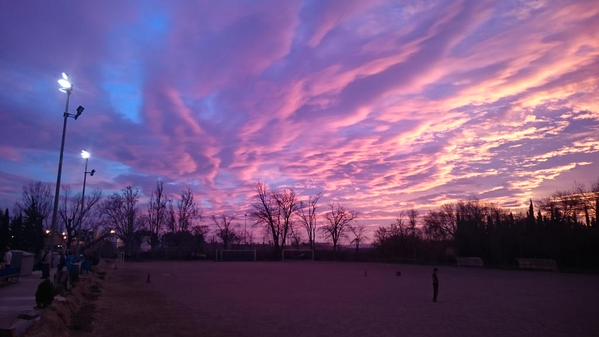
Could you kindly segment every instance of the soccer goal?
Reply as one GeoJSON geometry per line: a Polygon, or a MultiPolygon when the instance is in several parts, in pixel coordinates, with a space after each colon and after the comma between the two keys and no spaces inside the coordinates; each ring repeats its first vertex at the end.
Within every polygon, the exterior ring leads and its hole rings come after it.
{"type": "Polygon", "coordinates": [[[310,249],[283,249],[281,254],[282,254],[281,258],[283,262],[286,261],[309,260],[314,260],[314,250],[310,249]]]}
{"type": "Polygon", "coordinates": [[[256,249],[241,249],[237,250],[231,249],[221,249],[216,251],[216,261],[256,261],[256,249]]]}

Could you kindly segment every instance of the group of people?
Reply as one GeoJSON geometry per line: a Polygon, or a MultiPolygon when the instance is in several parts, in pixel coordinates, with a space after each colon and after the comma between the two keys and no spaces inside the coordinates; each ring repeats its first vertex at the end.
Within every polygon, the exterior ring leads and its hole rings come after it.
{"type": "Polygon", "coordinates": [[[36,302],[38,307],[42,308],[51,304],[55,295],[60,295],[71,288],[78,281],[80,273],[84,274],[91,272],[92,265],[94,261],[91,256],[72,254],[69,250],[60,252],[59,260],[54,275],[53,282],[50,281],[50,272],[53,261],[51,250],[47,250],[42,254],[41,261],[42,279],[45,280],[40,283],[36,292],[36,302]]]}

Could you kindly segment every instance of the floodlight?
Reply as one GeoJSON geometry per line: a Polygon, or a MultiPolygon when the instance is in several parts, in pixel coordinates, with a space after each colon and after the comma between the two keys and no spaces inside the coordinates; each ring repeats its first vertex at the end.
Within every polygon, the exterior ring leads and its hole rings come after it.
{"type": "Polygon", "coordinates": [[[75,113],[74,118],[75,120],[81,115],[85,108],[84,107],[80,105],[76,110],[76,115],[75,113]]]}
{"type": "Polygon", "coordinates": [[[57,81],[60,86],[59,90],[66,93],[71,91],[70,90],[72,89],[72,85],[66,73],[63,72],[62,74],[62,78],[57,81]]]}
{"type": "Polygon", "coordinates": [[[83,159],[87,159],[90,158],[90,153],[88,151],[84,150],[81,151],[81,156],[83,159]]]}
{"type": "Polygon", "coordinates": [[[93,168],[90,172],[90,176],[93,176],[95,174],[96,170],[94,169],[93,168]]]}

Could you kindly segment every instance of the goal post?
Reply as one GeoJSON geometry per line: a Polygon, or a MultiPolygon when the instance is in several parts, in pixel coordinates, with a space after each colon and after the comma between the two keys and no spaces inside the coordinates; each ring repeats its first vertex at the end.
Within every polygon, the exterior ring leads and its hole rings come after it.
{"type": "Polygon", "coordinates": [[[314,255],[314,250],[310,249],[283,249],[281,253],[281,259],[283,262],[288,261],[313,261],[314,259],[315,253],[314,255]]]}
{"type": "Polygon", "coordinates": [[[256,261],[257,259],[256,249],[217,249],[216,252],[216,261],[256,261]]]}

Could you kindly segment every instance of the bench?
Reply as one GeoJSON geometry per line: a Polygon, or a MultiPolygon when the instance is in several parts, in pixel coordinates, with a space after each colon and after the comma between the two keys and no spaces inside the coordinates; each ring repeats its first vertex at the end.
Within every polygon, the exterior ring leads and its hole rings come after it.
{"type": "Polygon", "coordinates": [[[519,269],[532,270],[558,271],[558,267],[556,261],[552,259],[528,258],[516,258],[519,269]]]}
{"type": "Polygon", "coordinates": [[[462,267],[484,267],[484,263],[481,257],[457,257],[456,260],[457,266],[462,267]]]}

